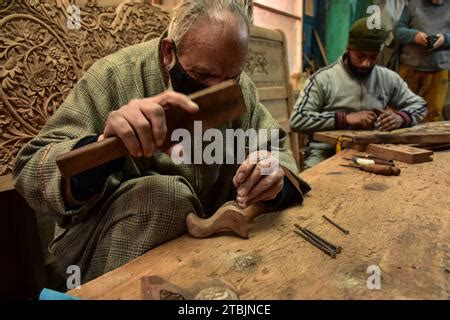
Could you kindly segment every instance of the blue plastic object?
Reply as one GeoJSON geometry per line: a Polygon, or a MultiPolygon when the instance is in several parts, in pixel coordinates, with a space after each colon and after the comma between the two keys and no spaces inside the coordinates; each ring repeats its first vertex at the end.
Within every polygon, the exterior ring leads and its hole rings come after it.
{"type": "Polygon", "coordinates": [[[51,300],[55,300],[59,301],[64,300],[82,300],[79,298],[75,297],[56,291],[50,289],[44,288],[41,292],[39,296],[39,300],[44,300],[42,301],[51,300]]]}

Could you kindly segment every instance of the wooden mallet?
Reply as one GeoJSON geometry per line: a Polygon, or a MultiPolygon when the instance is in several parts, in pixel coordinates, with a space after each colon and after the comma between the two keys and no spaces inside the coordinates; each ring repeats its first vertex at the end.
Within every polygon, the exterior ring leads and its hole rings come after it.
{"type": "MultiPolygon", "coordinates": [[[[169,140],[173,131],[179,128],[184,128],[193,134],[195,121],[202,121],[202,131],[212,128],[216,128],[228,121],[234,120],[240,117],[246,110],[245,102],[239,84],[234,80],[230,80],[193,94],[188,97],[199,106],[199,111],[194,114],[190,114],[178,108],[171,108],[170,106],[166,108],[167,134],[165,144],[158,149],[167,150],[171,146],[177,143],[169,140]]],[[[59,156],[56,160],[57,165],[63,177],[67,180],[76,175],[104,164],[116,159],[129,155],[128,150],[119,138],[115,137],[111,137],[103,140],[71,151],[65,154],[59,156]]]]}

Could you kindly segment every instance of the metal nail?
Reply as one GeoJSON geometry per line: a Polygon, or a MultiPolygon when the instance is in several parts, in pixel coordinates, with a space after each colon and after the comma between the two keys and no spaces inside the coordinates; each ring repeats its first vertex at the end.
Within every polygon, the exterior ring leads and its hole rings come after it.
{"type": "Polygon", "coordinates": [[[327,247],[332,250],[336,251],[338,254],[342,252],[342,247],[334,245],[334,244],[324,239],[308,229],[295,224],[295,226],[303,232],[310,236],[310,237],[314,239],[318,242],[322,244],[323,246],[327,247]]]}
{"type": "Polygon", "coordinates": [[[330,219],[324,215],[322,217],[331,224],[337,228],[346,235],[350,234],[349,233],[349,231],[345,229],[330,219]]]}
{"type": "Polygon", "coordinates": [[[333,250],[327,247],[325,247],[318,243],[313,239],[306,235],[301,232],[294,230],[295,233],[300,236],[305,240],[331,257],[331,258],[336,259],[336,251],[333,250]]]}

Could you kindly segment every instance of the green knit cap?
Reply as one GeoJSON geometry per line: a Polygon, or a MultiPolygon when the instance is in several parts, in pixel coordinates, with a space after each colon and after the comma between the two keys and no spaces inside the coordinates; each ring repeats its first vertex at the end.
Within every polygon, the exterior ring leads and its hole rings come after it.
{"type": "Polygon", "coordinates": [[[385,41],[388,35],[386,29],[383,25],[378,29],[368,29],[368,18],[362,18],[354,23],[350,31],[349,39],[347,49],[354,50],[370,52],[379,52],[382,48],[385,41]]]}

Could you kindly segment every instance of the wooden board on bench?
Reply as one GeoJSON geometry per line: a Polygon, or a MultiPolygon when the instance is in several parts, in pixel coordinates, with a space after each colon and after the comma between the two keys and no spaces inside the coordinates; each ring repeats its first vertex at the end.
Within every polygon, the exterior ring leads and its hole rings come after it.
{"type": "Polygon", "coordinates": [[[402,144],[427,144],[450,143],[450,121],[444,122],[428,123],[414,127],[396,130],[390,132],[355,130],[338,130],[334,131],[318,132],[314,134],[314,140],[317,141],[335,145],[339,137],[345,137],[351,140],[345,143],[344,142],[344,147],[351,147],[354,145],[367,145],[373,143],[402,144]]]}
{"type": "Polygon", "coordinates": [[[433,156],[433,151],[426,150],[405,145],[396,145],[388,144],[384,145],[374,144],[370,144],[366,150],[367,153],[382,157],[382,158],[391,159],[398,161],[404,162],[410,164],[415,164],[433,161],[432,154],[433,156]]]}

